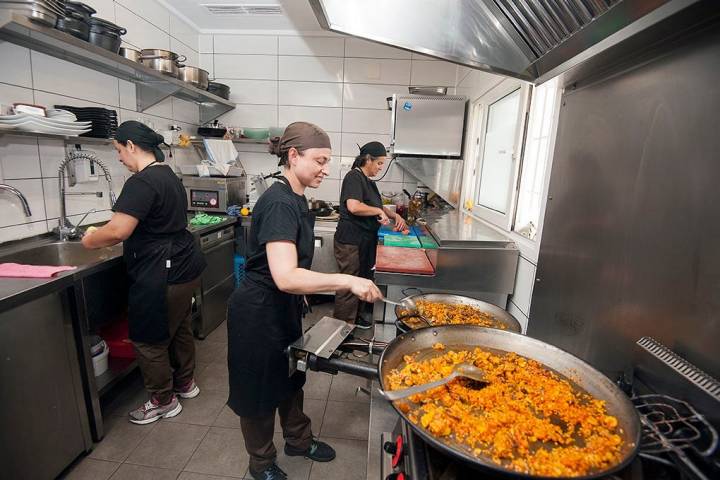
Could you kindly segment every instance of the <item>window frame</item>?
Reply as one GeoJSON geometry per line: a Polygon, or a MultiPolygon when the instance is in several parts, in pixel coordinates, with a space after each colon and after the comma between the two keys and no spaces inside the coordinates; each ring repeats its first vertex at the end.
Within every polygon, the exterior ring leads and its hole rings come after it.
{"type": "MultiPolygon", "coordinates": [[[[482,215],[483,211],[491,210],[473,205],[478,196],[480,163],[475,161],[479,152],[482,152],[485,129],[489,106],[495,101],[512,92],[519,85],[524,85],[523,81],[507,78],[479,97],[472,99],[469,111],[469,131],[473,133],[467,137],[465,151],[469,153],[466,157],[463,180],[463,200],[462,210],[515,242],[522,256],[532,263],[537,264],[544,226],[553,162],[564,88],[560,85],[554,98],[555,105],[549,141],[549,150],[542,189],[542,202],[540,212],[540,221],[535,239],[530,239],[514,231],[514,226],[520,189],[521,174],[524,158],[524,151],[530,112],[532,105],[532,93],[528,94],[528,98],[524,109],[524,124],[522,129],[521,152],[520,161],[516,162],[513,180],[511,214],[506,215],[504,221],[494,222],[485,217],[492,215],[482,215]],[[468,200],[473,204],[469,209],[468,200]]],[[[525,84],[528,88],[533,86],[525,84]]]]}
{"type": "Polygon", "coordinates": [[[506,232],[510,232],[514,220],[520,168],[522,163],[525,133],[527,127],[530,98],[531,100],[532,85],[515,79],[510,79],[497,86],[474,102],[473,101],[474,128],[471,140],[474,144],[472,150],[472,180],[468,185],[472,194],[472,204],[471,213],[506,232]],[[479,194],[482,168],[484,159],[483,154],[491,105],[518,90],[520,90],[520,105],[516,120],[516,131],[512,156],[513,162],[510,184],[507,201],[508,208],[506,213],[502,213],[484,206],[476,204],[479,194]],[[476,114],[481,114],[481,119],[478,123],[476,114]]]}

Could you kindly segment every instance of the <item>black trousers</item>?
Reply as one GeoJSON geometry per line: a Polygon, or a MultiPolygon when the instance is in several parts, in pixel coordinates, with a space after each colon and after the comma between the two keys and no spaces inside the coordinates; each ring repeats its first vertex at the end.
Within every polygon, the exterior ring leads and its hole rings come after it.
{"type": "MultiPolygon", "coordinates": [[[[257,417],[240,417],[245,446],[250,458],[249,463],[250,470],[254,472],[261,472],[273,463],[278,453],[273,442],[275,418],[275,411],[269,414],[257,417]]],[[[292,447],[306,451],[312,444],[311,420],[303,411],[303,404],[304,392],[300,388],[288,398],[282,401],[277,408],[285,442],[292,447]]]]}

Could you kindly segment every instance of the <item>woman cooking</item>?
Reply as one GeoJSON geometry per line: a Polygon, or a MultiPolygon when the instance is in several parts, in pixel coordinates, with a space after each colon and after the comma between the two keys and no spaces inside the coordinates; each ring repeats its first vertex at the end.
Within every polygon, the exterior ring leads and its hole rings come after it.
{"type": "MultiPolygon", "coordinates": [[[[381,196],[375,182],[370,179],[379,174],[386,160],[386,149],[382,143],[376,141],[365,144],[361,149],[352,166],[352,170],[347,173],[343,181],[340,197],[340,217],[334,239],[334,253],[340,272],[365,278],[372,279],[375,262],[377,242],[377,233],[381,225],[387,225],[392,217],[395,223],[394,230],[401,231],[407,228],[404,219],[398,214],[382,206],[381,196]]],[[[371,305],[346,292],[337,292],[335,302],[334,317],[356,324],[360,328],[368,328],[372,327],[371,316],[371,305]]]]}
{"type": "Polygon", "coordinates": [[[306,374],[298,371],[289,377],[286,347],[302,335],[303,295],[329,291],[347,291],[371,303],[383,297],[372,281],[343,274],[324,274],[310,271],[314,249],[313,218],[309,212],[305,192],[306,188],[317,188],[328,174],[331,149],[329,136],[317,126],[304,122],[296,122],[287,127],[282,137],[273,139],[269,151],[279,157],[284,170],[283,177],[262,194],[254,208],[244,280],[231,296],[228,311],[228,357],[230,392],[228,405],[240,418],[246,448],[250,458],[249,473],[257,480],[286,479],[286,475],[275,462],[277,452],[273,443],[275,412],[278,411],[285,441],[284,452],[290,456],[302,456],[317,461],[331,461],[336,455],[329,445],[313,438],[310,420],[303,412],[303,389],[306,374]]]}
{"type": "Polygon", "coordinates": [[[137,424],[145,424],[177,415],[183,409],[175,394],[183,398],[193,398],[200,393],[194,381],[195,350],[190,317],[192,293],[199,285],[199,277],[206,264],[201,252],[197,249],[192,235],[187,230],[187,204],[185,190],[173,170],[163,163],[164,155],[159,147],[164,138],[140,122],[128,121],[119,126],[113,143],[121,161],[133,174],[124,184],[122,191],[113,208],[114,212],[109,223],[95,230],[89,229],[81,241],[86,248],[95,249],[123,242],[123,254],[129,280],[128,315],[130,336],[150,399],[146,403],[130,413],[130,421],[137,424]]]}

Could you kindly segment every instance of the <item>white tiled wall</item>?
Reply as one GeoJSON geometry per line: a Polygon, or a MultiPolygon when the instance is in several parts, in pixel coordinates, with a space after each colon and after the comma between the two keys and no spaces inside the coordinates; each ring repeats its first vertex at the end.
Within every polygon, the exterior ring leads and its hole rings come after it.
{"type": "MultiPolygon", "coordinates": [[[[6,67],[0,70],[0,104],[23,102],[48,106],[63,104],[78,106],[99,106],[119,111],[119,121],[137,119],[152,123],[155,129],[162,130],[174,123],[193,133],[198,123],[198,106],[172,97],[143,112],[136,112],[135,85],[110,76],[5,42],[0,41],[0,63],[6,67]]],[[[23,137],[1,136],[0,141],[0,182],[17,187],[27,197],[32,213],[32,218],[25,218],[20,202],[13,196],[0,190],[0,243],[44,233],[56,226],[59,213],[58,166],[66,154],[66,148],[61,141],[23,137]]],[[[188,57],[188,63],[199,61],[199,35],[192,28],[161,5],[151,0],[83,0],[98,11],[97,15],[127,28],[125,42],[139,48],[169,48],[188,57]]],[[[84,212],[96,207],[98,213],[89,216],[87,222],[106,220],[110,216],[107,186],[103,180],[96,183],[80,183],[68,190],[74,192],[103,192],[103,197],[87,196],[67,196],[67,208],[72,220],[77,221],[84,212]]],[[[83,146],[93,151],[107,164],[113,177],[113,189],[118,195],[129,173],[118,161],[112,146],[83,146]]],[[[176,149],[171,164],[198,163],[194,150],[176,149]]]]}
{"type": "MultiPolygon", "coordinates": [[[[238,106],[220,118],[227,126],[240,127],[284,126],[294,121],[303,120],[316,123],[330,133],[334,155],[330,175],[318,190],[308,192],[308,196],[338,202],[341,181],[359,150],[357,145],[376,140],[389,145],[390,119],[386,98],[394,93],[407,93],[407,85],[442,85],[454,88],[458,69],[454,64],[433,60],[401,50],[355,39],[341,37],[254,35],[199,35],[200,63],[214,72],[218,82],[231,85],[231,98],[238,106]]],[[[244,166],[249,174],[268,173],[277,170],[277,159],[264,152],[264,147],[253,145],[237,145],[244,166]]],[[[381,191],[399,192],[403,187],[414,191],[417,181],[394,165],[380,184],[381,191]]]]}

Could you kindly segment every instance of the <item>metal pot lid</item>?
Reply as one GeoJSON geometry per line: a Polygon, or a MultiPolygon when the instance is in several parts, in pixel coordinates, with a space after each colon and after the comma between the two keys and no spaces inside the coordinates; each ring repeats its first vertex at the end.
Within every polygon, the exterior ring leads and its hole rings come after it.
{"type": "Polygon", "coordinates": [[[113,33],[123,35],[127,32],[125,28],[117,25],[107,20],[103,19],[99,17],[90,17],[89,22],[91,27],[91,31],[94,27],[96,33],[105,33],[106,30],[109,33],[113,33]],[[101,29],[105,31],[96,31],[97,29],[101,29]]]}
{"type": "Polygon", "coordinates": [[[72,12],[85,14],[87,16],[93,15],[97,13],[95,9],[84,3],[69,0],[65,2],[65,6],[66,12],[72,12]]]}

